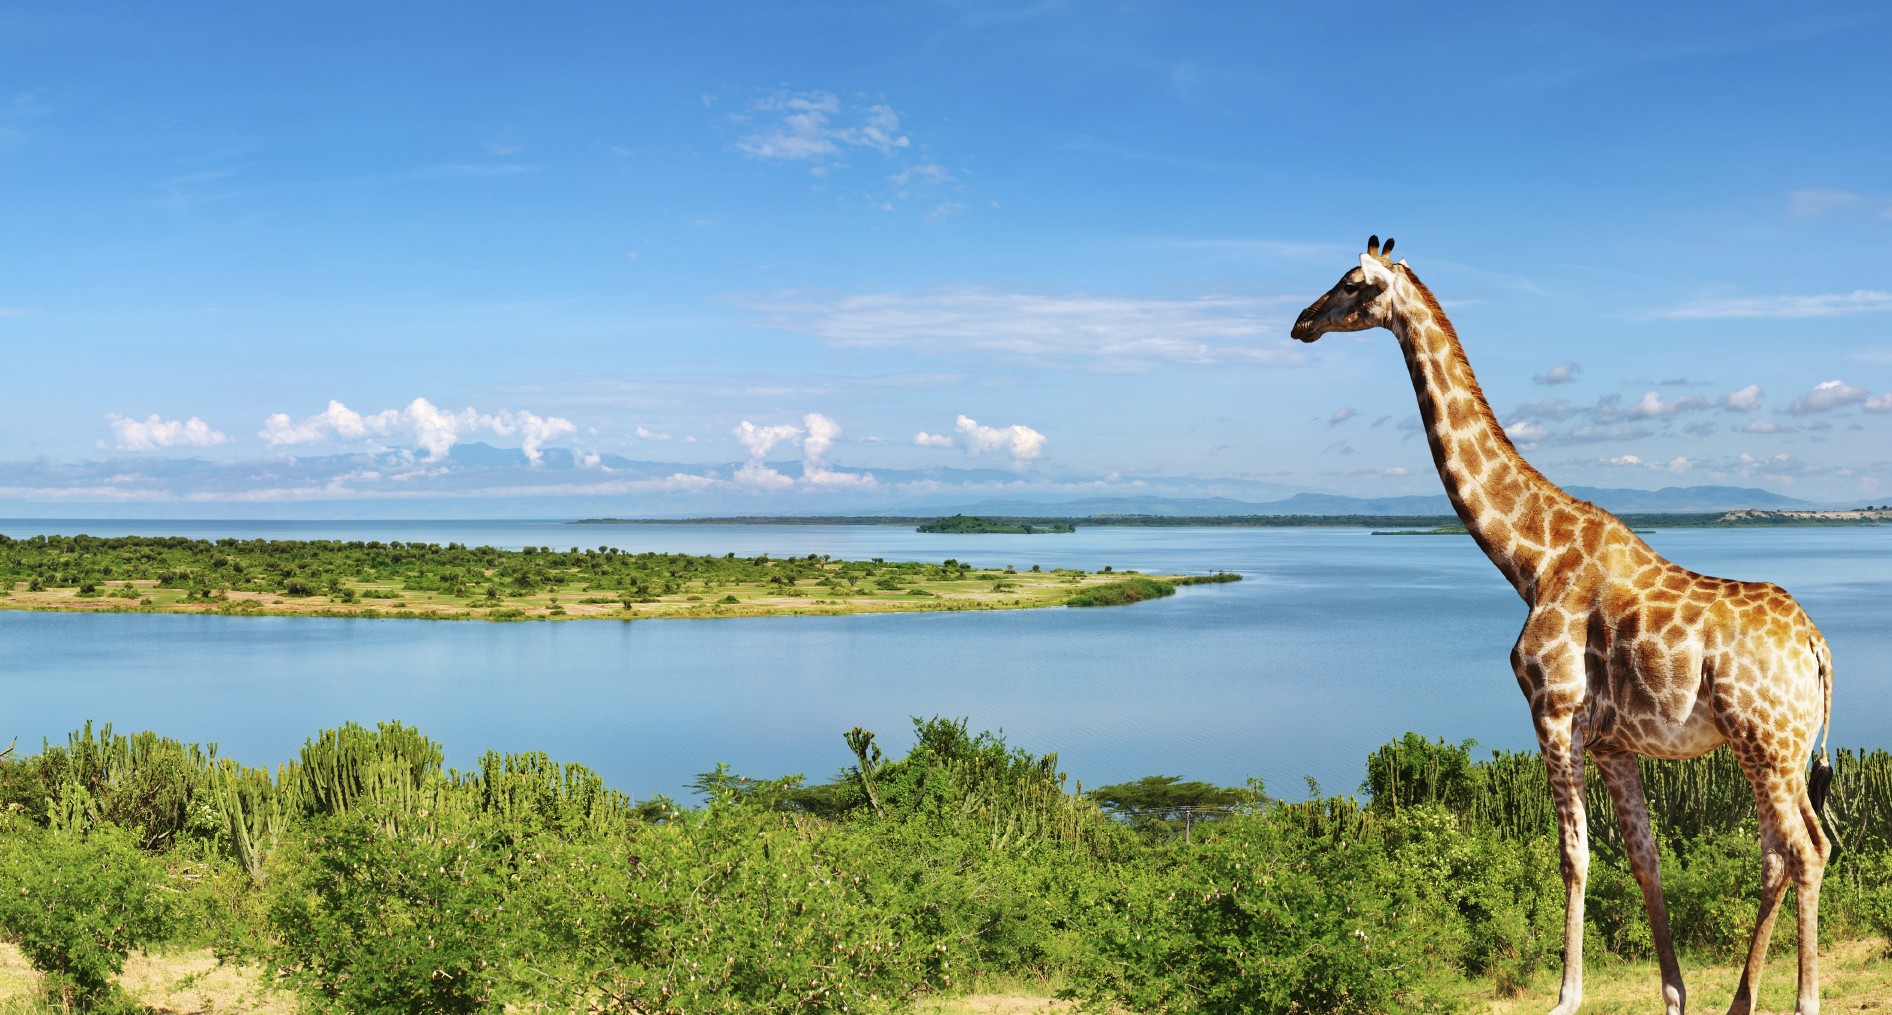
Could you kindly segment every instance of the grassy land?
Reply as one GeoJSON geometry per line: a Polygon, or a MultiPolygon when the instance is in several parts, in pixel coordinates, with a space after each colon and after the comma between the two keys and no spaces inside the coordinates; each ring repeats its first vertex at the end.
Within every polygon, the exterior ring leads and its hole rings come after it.
{"type": "MultiPolygon", "coordinates": [[[[530,547],[518,551],[394,542],[188,540],[175,538],[0,537],[0,609],[82,612],[139,612],[510,620],[660,617],[725,617],[1015,609],[1060,606],[1091,589],[1117,582],[1133,572],[976,568],[952,559],[941,563],[832,560],[822,555],[788,558],[686,555],[530,547]]],[[[1202,577],[1157,579],[1192,584],[1202,577]]]]}
{"type": "MultiPolygon", "coordinates": [[[[152,955],[134,953],[121,980],[131,998],[160,1012],[246,1012],[288,1015],[302,1010],[294,994],[267,985],[265,970],[258,966],[219,966],[207,949],[152,955]]],[[[1834,943],[1822,952],[1822,1000],[1833,1011],[1874,1011],[1892,1009],[1892,961],[1886,957],[1887,942],[1877,938],[1834,943]]],[[[1584,1011],[1593,1015],[1627,1015],[1649,1011],[1658,1004],[1660,976],[1654,961],[1627,962],[1605,957],[1591,960],[1586,970],[1584,1011]]],[[[914,1009],[921,1015],[1030,1015],[1076,1012],[1075,1003],[1056,999],[1054,989],[1041,983],[995,983],[966,996],[927,998],[914,1009]]],[[[1554,968],[1541,973],[1524,993],[1499,999],[1488,984],[1460,980],[1452,994],[1463,1011],[1508,1015],[1542,1012],[1555,1004],[1560,972],[1554,968]]],[[[34,988],[38,978],[14,946],[0,944],[0,1015],[39,1015],[56,1011],[41,1003],[34,988]]],[[[1684,957],[1683,972],[1691,1010],[1720,1011],[1727,1007],[1740,971],[1734,963],[1706,964],[1684,957]]],[[[1795,973],[1792,955],[1773,956],[1765,972],[1758,1011],[1787,1012],[1794,1007],[1795,973]]]]}

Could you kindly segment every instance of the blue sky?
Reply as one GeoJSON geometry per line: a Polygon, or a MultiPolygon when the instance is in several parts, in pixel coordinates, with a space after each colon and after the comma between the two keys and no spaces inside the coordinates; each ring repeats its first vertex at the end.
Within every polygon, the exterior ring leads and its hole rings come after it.
{"type": "Polygon", "coordinates": [[[1601,486],[1746,485],[1822,502],[1892,502],[1892,114],[1882,61],[1892,30],[1879,4],[1551,5],[1045,3],[568,5],[547,14],[508,4],[15,5],[0,13],[0,336],[9,366],[0,412],[0,510],[12,515],[326,512],[524,514],[882,509],[930,496],[1062,498],[1139,492],[1265,500],[1297,488],[1376,496],[1438,491],[1397,347],[1384,331],[1292,345],[1291,318],[1350,265],[1368,233],[1388,234],[1452,314],[1495,411],[1534,462],[1559,482],[1601,486]],[[476,442],[516,452],[506,462],[452,449],[476,442]]]}

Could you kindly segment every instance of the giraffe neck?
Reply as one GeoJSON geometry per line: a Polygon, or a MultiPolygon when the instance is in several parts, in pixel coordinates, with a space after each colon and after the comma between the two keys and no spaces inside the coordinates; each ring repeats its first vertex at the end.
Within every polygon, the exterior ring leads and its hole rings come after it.
{"type": "Polygon", "coordinates": [[[1479,546],[1527,602],[1532,602],[1551,548],[1538,531],[1555,508],[1575,503],[1574,499],[1535,470],[1516,450],[1491,411],[1451,324],[1430,293],[1408,269],[1398,270],[1405,284],[1390,328],[1399,339],[1417,395],[1422,421],[1435,464],[1455,511],[1479,546]]]}

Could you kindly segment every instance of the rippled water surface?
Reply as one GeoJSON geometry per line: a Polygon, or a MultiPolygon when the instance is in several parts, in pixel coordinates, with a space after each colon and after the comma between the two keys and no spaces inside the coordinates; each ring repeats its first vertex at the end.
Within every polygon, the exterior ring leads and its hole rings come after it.
{"type": "MultiPolygon", "coordinates": [[[[969,561],[981,565],[1138,569],[1155,574],[1239,570],[1243,583],[1185,588],[1174,598],[1122,608],[832,617],[512,623],[0,612],[0,737],[33,749],[91,719],[221,745],[221,753],[254,764],[287,761],[321,727],[399,717],[445,743],[449,764],[468,768],[484,749],[537,750],[589,765],[631,795],[672,794],[718,761],[755,776],[800,772],[824,780],[851,759],[839,734],[857,724],[876,730],[890,756],[911,744],[909,716],[962,716],[1035,753],[1057,751],[1065,768],[1089,786],[1160,772],[1233,785],[1258,776],[1278,795],[1301,796],[1309,774],[1330,791],[1355,787],[1366,752],[1408,729],[1494,747],[1530,747],[1529,717],[1505,661],[1524,607],[1467,537],[1376,537],[1361,529],[1088,528],[1071,535],[949,536],[881,526],[582,526],[551,522],[140,522],[0,521],[0,532],[368,539],[667,551],[969,561]]],[[[1834,743],[1892,747],[1892,528],[1656,531],[1645,538],[1674,561],[1707,574],[1774,581],[1792,590],[1830,638],[1836,660],[1834,743]]]]}

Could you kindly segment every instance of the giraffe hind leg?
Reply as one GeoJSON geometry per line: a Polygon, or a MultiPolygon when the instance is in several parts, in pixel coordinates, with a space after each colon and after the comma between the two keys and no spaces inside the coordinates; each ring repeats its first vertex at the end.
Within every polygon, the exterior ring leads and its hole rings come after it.
{"type": "Polygon", "coordinates": [[[1817,956],[1817,906],[1826,850],[1830,849],[1816,822],[1809,820],[1812,809],[1805,778],[1797,763],[1774,760],[1759,746],[1730,744],[1754,788],[1761,837],[1763,878],[1759,910],[1747,960],[1730,1009],[1731,1015],[1746,1015],[1752,1010],[1773,927],[1789,884],[1796,888],[1798,947],[1798,980],[1797,1015],[1816,1015],[1819,1006],[1817,956]]]}
{"type": "Polygon", "coordinates": [[[1660,884],[1659,854],[1635,756],[1631,754],[1592,755],[1614,803],[1631,870],[1643,893],[1661,973],[1665,1015],[1684,1015],[1686,994],[1674,948],[1666,907],[1660,884]]]}

